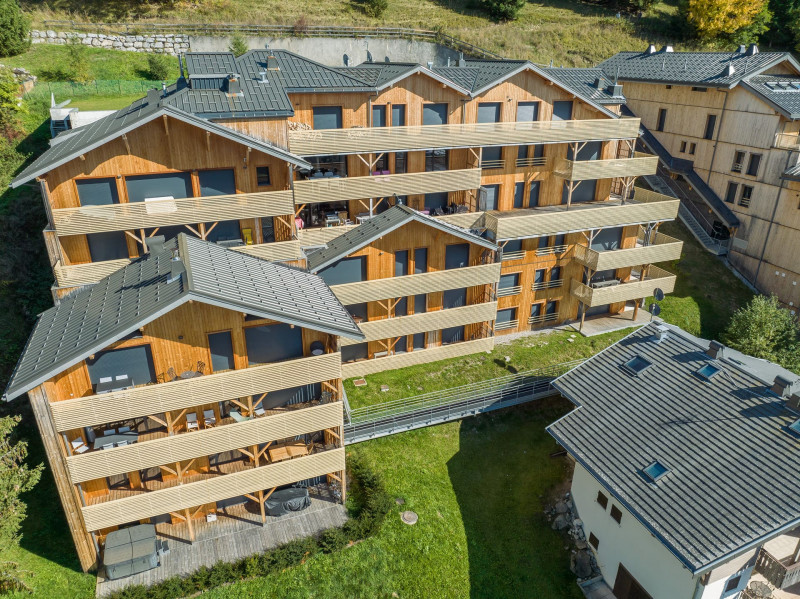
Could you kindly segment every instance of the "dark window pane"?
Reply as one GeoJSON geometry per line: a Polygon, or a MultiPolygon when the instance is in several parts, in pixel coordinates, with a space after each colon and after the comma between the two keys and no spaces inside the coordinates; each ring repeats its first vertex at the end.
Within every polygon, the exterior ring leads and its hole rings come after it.
{"type": "Polygon", "coordinates": [[[445,265],[445,269],[459,268],[468,266],[469,258],[469,244],[466,243],[462,244],[446,245],[445,265]]]}
{"type": "Polygon", "coordinates": [[[761,156],[760,154],[751,154],[749,163],[747,171],[747,175],[753,176],[757,176],[760,164],[761,156]]]}
{"type": "Polygon", "coordinates": [[[567,159],[572,160],[588,161],[589,160],[597,160],[600,154],[602,147],[602,141],[596,141],[594,142],[587,142],[580,148],[577,154],[577,158],[574,158],[573,148],[571,144],[568,146],[567,159]]]}
{"type": "Polygon", "coordinates": [[[395,251],[395,276],[404,276],[408,274],[408,263],[409,255],[408,250],[395,251]]]}
{"type": "Polygon", "coordinates": [[[664,131],[666,117],[667,115],[667,109],[659,109],[656,130],[659,131],[664,131]]]}
{"type": "Polygon", "coordinates": [[[222,169],[218,170],[207,170],[198,172],[201,196],[231,195],[236,193],[235,178],[233,169],[222,169]]]}
{"type": "Polygon", "coordinates": [[[427,262],[428,252],[427,248],[416,248],[414,251],[414,273],[418,274],[427,272],[427,262]]]}
{"type": "Polygon", "coordinates": [[[372,127],[384,127],[387,125],[386,120],[386,105],[373,105],[372,110],[372,127]]]}
{"type": "Polygon", "coordinates": [[[426,172],[446,170],[448,169],[448,164],[449,150],[426,150],[425,157],[425,168],[426,172]]]}
{"type": "Polygon", "coordinates": [[[342,128],[342,108],[339,106],[324,106],[322,107],[313,107],[313,129],[337,129],[342,128]]]}
{"type": "Polygon", "coordinates": [[[466,305],[467,288],[462,288],[460,289],[446,290],[443,294],[443,309],[448,309],[460,307],[466,305]]]}
{"type": "Polygon", "coordinates": [[[392,126],[405,126],[405,113],[406,105],[392,105],[392,126]]]}
{"type": "Polygon", "coordinates": [[[421,350],[426,348],[425,341],[425,335],[424,331],[423,333],[417,333],[413,335],[413,350],[421,350]]]}
{"type": "Polygon", "coordinates": [[[360,343],[358,344],[343,346],[341,349],[341,358],[342,362],[352,362],[358,360],[366,359],[368,356],[368,343],[360,343]]]}
{"type": "Polygon", "coordinates": [[[536,144],[538,145],[534,145],[534,157],[536,158],[540,158],[544,156],[544,145],[542,144],[536,144]]]}
{"type": "Polygon", "coordinates": [[[549,236],[540,236],[542,237],[538,237],[538,248],[541,249],[549,247],[549,236]]]}
{"type": "Polygon", "coordinates": [[[365,322],[368,317],[368,303],[361,303],[359,304],[352,304],[346,306],[347,311],[354,317],[362,318],[365,322]]]}
{"type": "Polygon", "coordinates": [[[515,184],[514,201],[514,208],[522,208],[524,205],[524,182],[519,182],[515,184]]]}
{"type": "Polygon", "coordinates": [[[556,301],[549,301],[546,305],[546,313],[549,314],[553,314],[557,313],[557,306],[558,302],[556,301]]]}
{"type": "Polygon", "coordinates": [[[447,206],[448,200],[448,192],[440,192],[438,193],[429,193],[424,196],[424,208],[432,212],[436,209],[443,209],[447,206]]]}
{"type": "Polygon", "coordinates": [[[408,313],[408,307],[407,297],[401,297],[397,302],[394,308],[394,317],[406,316],[408,313]]]}
{"type": "Polygon", "coordinates": [[[268,166],[261,166],[256,168],[257,180],[257,186],[267,186],[271,185],[270,171],[268,166]]]}
{"type": "Polygon", "coordinates": [[[734,203],[737,193],[738,188],[738,184],[733,182],[729,182],[728,185],[726,194],[725,201],[729,203],[734,203]]]}
{"type": "Polygon", "coordinates": [[[448,105],[443,103],[438,104],[423,104],[423,125],[438,125],[447,124],[448,105]]]}
{"type": "Polygon", "coordinates": [[[572,118],[573,101],[555,101],[553,104],[553,114],[552,121],[571,120],[572,118]]]}
{"type": "Polygon", "coordinates": [[[407,153],[403,152],[404,153],[395,153],[395,174],[402,174],[407,172],[407,153]]]}
{"type": "Polygon", "coordinates": [[[502,160],[502,147],[498,146],[491,147],[486,147],[482,149],[482,162],[489,162],[491,167],[497,166],[490,163],[497,161],[502,160]]]}
{"type": "Polygon", "coordinates": [[[210,354],[211,352],[212,371],[216,372],[226,370],[234,369],[234,358],[231,334],[230,331],[208,334],[210,354]]]}
{"type": "Polygon", "coordinates": [[[76,185],[81,206],[98,205],[106,205],[119,203],[115,178],[103,178],[101,179],[92,179],[76,180],[76,185]]]}
{"type": "Polygon", "coordinates": [[[427,294],[419,294],[414,297],[414,313],[418,314],[427,312],[427,294]]]}
{"type": "Polygon", "coordinates": [[[183,233],[196,237],[189,229],[182,225],[175,225],[173,226],[169,226],[149,229],[145,229],[145,233],[146,237],[150,237],[154,235],[163,236],[166,241],[175,238],[178,234],[183,233]]]}
{"type": "Polygon", "coordinates": [[[530,316],[532,317],[536,317],[541,315],[541,309],[543,304],[539,303],[535,304],[533,304],[532,303],[530,316]]]}
{"type": "MultiPolygon", "coordinates": [[[[573,189],[571,199],[571,203],[584,203],[594,201],[597,180],[586,180],[581,182],[578,186],[573,189]]],[[[566,181],[563,186],[562,197],[562,204],[568,204],[569,192],[566,181]]]]}
{"type": "Polygon", "coordinates": [[[499,103],[480,103],[478,106],[478,123],[495,123],[500,122],[501,104],[499,103]]]}
{"type": "Polygon", "coordinates": [[[500,289],[505,289],[518,286],[519,284],[519,273],[513,273],[509,274],[505,274],[501,275],[499,280],[498,287],[500,289]]]}
{"type": "Polygon", "coordinates": [[[245,338],[249,365],[264,364],[303,357],[302,335],[300,327],[293,327],[288,324],[283,323],[271,325],[245,328],[245,338]]]}
{"type": "Polygon", "coordinates": [[[127,384],[140,385],[155,382],[156,378],[150,346],[145,345],[96,353],[94,359],[86,359],[90,380],[93,385],[97,384],[101,378],[116,377],[127,375],[130,382],[127,384]]]}
{"type": "Polygon", "coordinates": [[[128,258],[129,256],[125,232],[121,231],[114,231],[110,232],[86,234],[90,255],[93,262],[128,258]]]}
{"type": "Polygon", "coordinates": [[[464,326],[458,326],[441,330],[441,341],[442,345],[445,345],[459,342],[464,340],[464,326]]]}
{"type": "Polygon", "coordinates": [[[532,181],[531,184],[529,194],[529,207],[537,207],[539,202],[540,182],[538,181],[532,181]]]}
{"type": "Polygon", "coordinates": [[[393,348],[394,353],[407,353],[407,338],[408,337],[405,336],[398,338],[394,345],[394,350],[393,348]]]}
{"type": "Polygon", "coordinates": [[[362,281],[366,279],[366,257],[354,257],[352,258],[345,258],[319,272],[319,276],[329,285],[341,284],[362,281]]]}
{"type": "Polygon", "coordinates": [[[206,223],[206,231],[210,230],[205,239],[208,241],[216,243],[222,241],[227,241],[241,239],[240,225],[238,220],[231,220],[227,221],[220,221],[211,229],[213,223],[206,223]]]}
{"type": "Polygon", "coordinates": [[[565,245],[566,234],[559,234],[555,236],[554,246],[561,246],[565,245]]]}
{"type": "Polygon", "coordinates": [[[487,211],[488,210],[497,210],[498,206],[499,185],[489,185],[483,186],[479,192],[479,210],[487,211]]]}
{"type": "Polygon", "coordinates": [[[496,318],[495,322],[498,324],[505,323],[516,320],[516,308],[510,308],[508,309],[502,309],[497,311],[496,318]]]}
{"type": "Polygon", "coordinates": [[[606,251],[619,249],[621,242],[624,229],[623,227],[602,229],[596,234],[591,243],[591,249],[597,251],[606,251]]]}
{"type": "Polygon", "coordinates": [[[708,115],[704,135],[704,139],[710,140],[713,139],[714,132],[716,125],[716,115],[708,115]]]}
{"type": "Polygon", "coordinates": [[[540,283],[544,282],[546,270],[544,269],[540,269],[535,271],[535,274],[534,283],[540,283]]]}
{"type": "Polygon", "coordinates": [[[551,270],[550,280],[553,281],[559,280],[561,277],[561,268],[559,267],[553,267],[551,270]]]}
{"type": "Polygon", "coordinates": [[[516,119],[519,122],[538,121],[539,102],[521,102],[518,103],[516,119]]]}
{"type": "Polygon", "coordinates": [[[169,174],[130,176],[125,177],[128,198],[129,202],[141,202],[148,198],[166,197],[170,196],[174,198],[184,198],[193,197],[190,173],[167,173],[169,174]]]}

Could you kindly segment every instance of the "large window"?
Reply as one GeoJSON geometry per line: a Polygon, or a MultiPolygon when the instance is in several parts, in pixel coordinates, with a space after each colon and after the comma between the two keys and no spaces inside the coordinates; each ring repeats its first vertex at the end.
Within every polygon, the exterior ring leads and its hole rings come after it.
{"type": "Polygon", "coordinates": [[[449,150],[437,149],[439,150],[426,150],[425,155],[425,171],[427,172],[448,170],[448,166],[449,150]]]}
{"type": "Polygon", "coordinates": [[[441,330],[441,344],[446,345],[463,341],[465,337],[464,332],[464,326],[458,326],[445,329],[441,330]]]}
{"type": "Polygon", "coordinates": [[[504,296],[519,293],[519,288],[520,274],[518,273],[501,274],[498,285],[498,295],[504,296]]]}
{"type": "Polygon", "coordinates": [[[320,107],[313,107],[313,129],[317,130],[328,129],[338,129],[342,128],[342,110],[341,106],[322,106],[320,107]]]}
{"type": "Polygon", "coordinates": [[[216,372],[234,369],[234,357],[231,334],[230,330],[221,332],[208,334],[209,346],[211,357],[212,372],[216,372]]]}
{"type": "Polygon", "coordinates": [[[418,248],[414,250],[414,274],[419,274],[427,272],[428,250],[427,248],[418,248]]]}
{"type": "Polygon", "coordinates": [[[497,210],[498,208],[499,185],[495,184],[496,185],[487,185],[482,187],[479,193],[479,210],[485,211],[492,210],[497,210]]]}
{"type": "Polygon", "coordinates": [[[245,328],[245,339],[249,365],[265,364],[303,357],[302,332],[300,327],[293,327],[288,324],[277,324],[245,328]]]}
{"type": "Polygon", "coordinates": [[[443,293],[443,303],[442,308],[445,309],[458,308],[466,305],[467,293],[467,288],[461,288],[459,289],[445,290],[443,293]]]}
{"type": "Polygon", "coordinates": [[[184,198],[193,197],[190,173],[174,173],[128,176],[125,179],[129,202],[142,202],[147,199],[163,197],[184,198]]]}
{"type": "Polygon", "coordinates": [[[500,146],[495,146],[483,148],[481,156],[482,160],[482,166],[484,169],[499,168],[503,168],[502,159],[502,151],[504,149],[500,146]]]}
{"type": "Polygon", "coordinates": [[[216,170],[202,170],[198,172],[201,196],[232,195],[236,193],[235,177],[233,169],[220,169],[216,170]]]}
{"type": "Polygon", "coordinates": [[[372,127],[383,127],[387,126],[387,109],[386,105],[372,105],[372,127]]]}
{"type": "MultiPolygon", "coordinates": [[[[583,180],[575,188],[574,186],[571,196],[571,204],[591,202],[595,200],[596,180],[583,180]]],[[[567,204],[570,197],[567,183],[565,180],[562,192],[562,204],[567,204]]]]}
{"type": "Polygon", "coordinates": [[[524,192],[525,182],[518,182],[515,184],[514,195],[514,201],[513,208],[522,208],[524,205],[524,192]]]}
{"type": "MultiPolygon", "coordinates": [[[[496,325],[500,325],[509,324],[516,320],[517,310],[516,308],[509,308],[507,309],[502,309],[497,311],[495,322],[496,322],[496,325]]],[[[509,328],[507,327],[500,327],[503,328],[509,328]]]]}
{"type": "Polygon", "coordinates": [[[413,345],[413,350],[422,350],[426,348],[426,343],[425,341],[426,335],[423,331],[422,333],[418,333],[414,334],[412,339],[413,345]]]}
{"type": "Polygon", "coordinates": [[[570,101],[557,101],[553,102],[553,110],[552,121],[572,120],[573,103],[570,99],[570,101]]]}
{"type": "Polygon", "coordinates": [[[92,233],[86,235],[92,262],[99,262],[109,260],[123,259],[129,257],[126,236],[123,231],[111,231],[113,232],[92,233]]]}
{"type": "Polygon", "coordinates": [[[366,280],[366,256],[358,257],[343,258],[334,264],[324,269],[317,274],[329,285],[357,282],[366,280]]]}
{"type": "Polygon", "coordinates": [[[445,103],[440,103],[436,104],[423,104],[423,125],[440,125],[447,124],[448,120],[448,105],[445,103]]]}
{"type": "Polygon", "coordinates": [[[529,197],[529,202],[528,207],[537,207],[539,204],[540,181],[532,181],[530,186],[529,197]]]}
{"type": "Polygon", "coordinates": [[[115,178],[105,178],[76,180],[76,185],[81,206],[118,204],[119,202],[115,178]]]}
{"type": "Polygon", "coordinates": [[[435,193],[424,194],[424,208],[432,213],[438,210],[443,210],[447,206],[448,198],[448,192],[439,192],[435,193]]]}
{"type": "Polygon", "coordinates": [[[393,104],[391,112],[391,126],[405,126],[406,122],[405,115],[406,117],[406,106],[402,104],[393,104]]]}
{"type": "Polygon", "coordinates": [[[150,346],[145,345],[135,347],[99,352],[95,354],[94,359],[86,359],[91,385],[95,385],[103,378],[111,378],[115,380],[119,377],[128,377],[129,385],[142,385],[155,382],[156,378],[150,346]]]}
{"type": "Polygon", "coordinates": [[[445,269],[451,269],[465,267],[469,266],[469,244],[465,243],[461,244],[446,245],[445,258],[445,269]]]}
{"type": "Polygon", "coordinates": [[[624,227],[615,227],[602,229],[595,235],[591,242],[591,249],[600,252],[605,251],[616,250],[620,248],[624,227]]]}
{"type": "Polygon", "coordinates": [[[517,108],[516,120],[519,122],[538,121],[539,109],[539,102],[519,102],[517,108]]]}
{"type": "Polygon", "coordinates": [[[704,134],[704,139],[709,140],[713,139],[717,119],[716,115],[708,115],[705,129],[704,134]]]}
{"type": "Polygon", "coordinates": [[[478,106],[477,123],[495,123],[500,122],[501,110],[501,103],[480,103],[478,106]]]}
{"type": "Polygon", "coordinates": [[[602,142],[598,141],[593,142],[588,142],[584,143],[577,153],[577,159],[575,156],[572,145],[568,145],[567,158],[569,160],[573,160],[586,161],[597,160],[600,154],[602,147],[602,142]]]}
{"type": "Polygon", "coordinates": [[[408,250],[401,250],[394,253],[395,259],[395,276],[404,276],[409,274],[409,254],[408,250]]]}
{"type": "Polygon", "coordinates": [[[419,294],[414,297],[414,313],[418,314],[427,312],[427,294],[419,294]]]}

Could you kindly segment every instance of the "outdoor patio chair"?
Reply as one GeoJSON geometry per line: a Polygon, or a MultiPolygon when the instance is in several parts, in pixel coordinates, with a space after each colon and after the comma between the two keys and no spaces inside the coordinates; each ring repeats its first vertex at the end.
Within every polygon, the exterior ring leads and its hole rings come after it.
{"type": "Polygon", "coordinates": [[[103,431],[103,436],[108,436],[116,434],[116,429],[112,429],[107,429],[103,431]]]}
{"type": "Polygon", "coordinates": [[[265,413],[265,409],[262,407],[260,406],[254,409],[254,414],[257,416],[263,416],[265,413]]]}
{"type": "Polygon", "coordinates": [[[196,372],[201,375],[204,374],[205,366],[206,366],[204,362],[198,360],[197,365],[196,372]]]}
{"type": "Polygon", "coordinates": [[[89,450],[88,446],[84,443],[82,439],[76,439],[71,442],[72,451],[77,454],[81,454],[89,450]]]}
{"type": "Polygon", "coordinates": [[[103,444],[101,447],[102,450],[105,450],[113,448],[114,444],[113,443],[109,443],[107,444],[103,444]]]}
{"type": "Polygon", "coordinates": [[[170,382],[175,380],[177,377],[177,375],[173,367],[169,367],[167,371],[165,376],[166,382],[170,382]]]}
{"type": "Polygon", "coordinates": [[[216,424],[215,412],[211,409],[209,410],[204,410],[204,423],[205,427],[212,427],[216,424]]]}
{"type": "Polygon", "coordinates": [[[119,427],[118,432],[121,434],[126,432],[130,432],[130,430],[131,430],[129,426],[119,427]]]}
{"type": "Polygon", "coordinates": [[[114,377],[102,377],[97,381],[100,383],[107,383],[112,382],[113,378],[114,377]]]}
{"type": "Polygon", "coordinates": [[[121,441],[117,442],[116,446],[119,447],[123,447],[128,445],[128,441],[126,440],[121,441]]]}
{"type": "Polygon", "coordinates": [[[199,430],[199,427],[197,419],[197,413],[187,413],[186,419],[187,431],[195,430],[199,430]]]}

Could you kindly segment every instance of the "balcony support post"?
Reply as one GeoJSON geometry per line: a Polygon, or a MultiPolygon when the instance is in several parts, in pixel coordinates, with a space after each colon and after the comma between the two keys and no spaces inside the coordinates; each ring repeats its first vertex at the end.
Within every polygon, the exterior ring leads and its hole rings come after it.
{"type": "Polygon", "coordinates": [[[587,305],[582,302],[580,303],[581,307],[581,318],[579,328],[579,332],[581,332],[584,324],[585,318],[586,306],[587,305]]]}
{"type": "Polygon", "coordinates": [[[800,558],[800,539],[793,553],[792,558],[792,564],[797,563],[800,558]]]}

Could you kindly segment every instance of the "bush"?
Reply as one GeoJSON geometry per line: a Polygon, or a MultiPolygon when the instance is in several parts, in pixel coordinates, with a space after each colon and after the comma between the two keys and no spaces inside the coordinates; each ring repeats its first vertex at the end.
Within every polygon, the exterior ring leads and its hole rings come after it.
{"type": "Polygon", "coordinates": [[[229,51],[238,57],[246,53],[249,49],[247,42],[244,38],[240,32],[235,32],[231,37],[231,41],[229,47],[229,51]]]}
{"type": "Polygon", "coordinates": [[[82,44],[80,38],[71,38],[67,45],[68,65],[68,69],[65,74],[68,80],[81,83],[87,82],[91,80],[90,69],[90,63],[87,54],[87,47],[82,44]]]}
{"type": "Polygon", "coordinates": [[[366,15],[372,17],[377,18],[382,16],[388,7],[388,0],[364,0],[363,8],[366,15]]]}
{"type": "Polygon", "coordinates": [[[6,57],[20,54],[26,51],[30,47],[29,32],[29,23],[25,16],[23,15],[17,0],[0,0],[0,56],[6,57]]]}
{"type": "Polygon", "coordinates": [[[525,0],[480,0],[480,6],[491,18],[497,21],[511,21],[516,19],[520,10],[525,6],[525,0]]]}
{"type": "Polygon", "coordinates": [[[185,577],[174,577],[148,588],[140,585],[132,586],[112,594],[109,599],[176,599],[240,580],[273,574],[302,564],[307,559],[321,553],[332,553],[346,547],[350,540],[362,539],[376,533],[392,506],[392,500],[384,487],[382,479],[357,457],[350,457],[348,465],[352,482],[351,486],[354,506],[354,516],[349,519],[342,528],[334,528],[323,532],[318,538],[312,537],[297,539],[259,555],[252,555],[233,562],[219,562],[210,568],[205,566],[185,577]]]}
{"type": "Polygon", "coordinates": [[[148,78],[152,80],[169,80],[174,72],[174,66],[172,58],[170,56],[162,54],[148,54],[147,58],[148,70],[148,78]]]}

